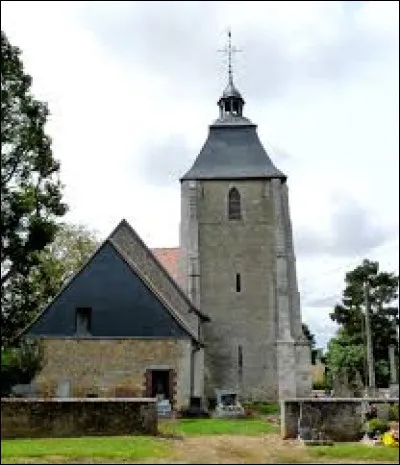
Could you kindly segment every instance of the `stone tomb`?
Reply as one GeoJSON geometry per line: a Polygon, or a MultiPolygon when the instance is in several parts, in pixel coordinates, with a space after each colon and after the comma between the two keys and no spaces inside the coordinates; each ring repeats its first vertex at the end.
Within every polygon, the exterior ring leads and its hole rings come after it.
{"type": "Polygon", "coordinates": [[[245,413],[243,407],[240,403],[238,399],[238,395],[236,391],[232,390],[224,390],[216,389],[216,393],[217,403],[215,413],[215,417],[243,417],[245,413]]]}

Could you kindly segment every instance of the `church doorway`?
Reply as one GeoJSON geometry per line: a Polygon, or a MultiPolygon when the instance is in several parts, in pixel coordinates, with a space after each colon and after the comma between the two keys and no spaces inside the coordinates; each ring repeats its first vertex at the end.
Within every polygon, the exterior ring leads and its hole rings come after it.
{"type": "Polygon", "coordinates": [[[146,372],[146,386],[145,393],[146,397],[156,398],[160,401],[161,400],[169,400],[172,406],[174,398],[174,388],[173,390],[175,374],[174,370],[168,369],[147,369],[146,372]]]}

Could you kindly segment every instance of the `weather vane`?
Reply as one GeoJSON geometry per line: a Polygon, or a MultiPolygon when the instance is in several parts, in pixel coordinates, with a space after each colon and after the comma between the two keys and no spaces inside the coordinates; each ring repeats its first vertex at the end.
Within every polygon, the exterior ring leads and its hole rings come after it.
{"type": "Polygon", "coordinates": [[[232,57],[234,53],[240,52],[243,50],[239,50],[236,46],[232,46],[231,35],[231,30],[229,27],[228,32],[228,45],[223,48],[225,49],[219,50],[217,51],[222,52],[228,56],[228,73],[229,83],[233,83],[232,70],[232,57]]]}

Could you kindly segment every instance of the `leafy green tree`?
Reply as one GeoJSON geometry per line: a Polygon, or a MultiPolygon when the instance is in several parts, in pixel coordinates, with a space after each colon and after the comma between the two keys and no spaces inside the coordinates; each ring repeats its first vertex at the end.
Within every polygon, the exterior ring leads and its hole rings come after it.
{"type": "Polygon", "coordinates": [[[24,72],[19,49],[11,44],[2,30],[1,35],[1,277],[2,295],[11,278],[17,275],[26,276],[38,260],[37,253],[52,241],[57,230],[57,219],[65,214],[66,206],[62,201],[62,187],[58,177],[60,165],[53,157],[50,138],[45,134],[45,125],[49,113],[46,104],[35,100],[30,91],[32,78],[24,72]]]}
{"type": "Polygon", "coordinates": [[[335,338],[332,339],[328,345],[327,359],[329,368],[332,374],[337,373],[342,369],[347,369],[350,378],[354,377],[358,370],[366,383],[366,349],[365,326],[365,295],[366,283],[368,283],[368,296],[370,303],[370,323],[372,335],[376,380],[378,386],[387,386],[389,379],[388,345],[393,344],[398,348],[396,329],[399,325],[398,308],[395,304],[398,294],[399,277],[393,273],[379,271],[379,262],[364,260],[361,265],[346,274],[342,302],[336,306],[330,316],[332,320],[339,324],[340,328],[335,338]]]}
{"type": "Polygon", "coordinates": [[[11,341],[59,291],[64,283],[77,271],[81,268],[98,246],[98,240],[94,232],[81,225],[63,223],[59,227],[54,240],[43,249],[38,255],[38,262],[30,271],[27,276],[15,275],[9,280],[8,291],[4,299],[4,308],[2,308],[3,320],[3,341],[11,341]]]}
{"type": "Polygon", "coordinates": [[[43,354],[41,345],[35,341],[24,340],[20,342],[19,347],[7,348],[1,347],[1,397],[11,395],[12,387],[17,384],[29,384],[37,372],[42,368],[43,360],[43,354]]]}
{"type": "Polygon", "coordinates": [[[306,323],[302,323],[302,326],[303,332],[309,343],[310,343],[311,349],[314,349],[316,345],[315,336],[311,331],[306,323]]]}
{"type": "Polygon", "coordinates": [[[316,347],[316,343],[315,336],[311,331],[306,323],[302,323],[303,334],[304,334],[310,345],[311,353],[311,360],[312,364],[315,364],[316,358],[318,354],[319,350],[316,347]]]}

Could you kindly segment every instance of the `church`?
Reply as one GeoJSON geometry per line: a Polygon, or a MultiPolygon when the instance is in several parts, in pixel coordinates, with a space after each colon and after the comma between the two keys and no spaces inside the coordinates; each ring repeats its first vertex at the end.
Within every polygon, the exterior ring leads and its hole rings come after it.
{"type": "Polygon", "coordinates": [[[236,390],[245,401],[269,401],[286,398],[307,397],[311,395],[311,361],[309,344],[303,333],[286,175],[275,166],[258,137],[256,125],[244,116],[245,101],[234,83],[230,64],[228,83],[218,102],[219,117],[209,126],[208,137],[193,164],[180,179],[181,197],[180,248],[150,250],[130,225],[123,219],[88,261],[64,286],[53,300],[24,331],[26,336],[40,340],[44,354],[43,367],[34,380],[42,396],[75,397],[154,397],[162,394],[176,408],[187,406],[192,398],[215,399],[216,389],[236,390]]]}

